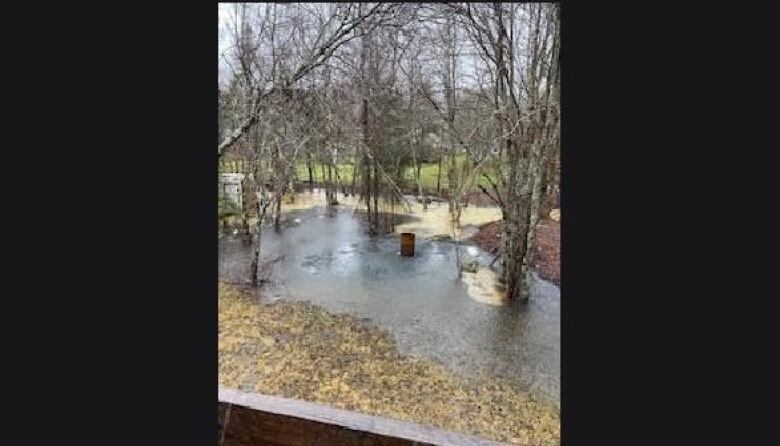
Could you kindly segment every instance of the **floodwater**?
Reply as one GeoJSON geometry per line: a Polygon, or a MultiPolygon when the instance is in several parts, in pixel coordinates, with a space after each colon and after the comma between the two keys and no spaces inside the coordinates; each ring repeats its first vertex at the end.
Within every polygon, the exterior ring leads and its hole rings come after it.
{"type": "MultiPolygon", "coordinates": [[[[367,223],[356,212],[356,199],[338,194],[339,206],[327,209],[323,193],[317,190],[296,195],[294,204],[283,203],[284,230],[277,232],[267,226],[262,233],[262,257],[272,266],[264,273],[269,280],[258,293],[263,300],[307,300],[334,312],[347,313],[364,318],[393,334],[402,353],[439,362],[456,374],[472,379],[486,376],[503,378],[515,382],[520,390],[529,392],[558,405],[560,388],[560,292],[558,287],[537,277],[532,286],[532,296],[527,306],[505,301],[496,283],[497,274],[488,267],[493,257],[473,245],[461,244],[460,255],[465,262],[476,260],[482,267],[475,273],[464,272],[460,281],[457,276],[455,243],[429,239],[438,234],[452,235],[446,203],[434,203],[424,212],[418,203],[413,203],[411,215],[396,215],[395,235],[369,236],[367,223]],[[400,257],[398,232],[416,232],[415,257],[400,257]]],[[[242,283],[248,280],[252,247],[243,246],[239,237],[228,232],[219,238],[219,273],[221,280],[242,283]]],[[[464,228],[454,234],[463,238],[478,225],[501,218],[499,209],[471,207],[463,209],[462,220],[464,228]]],[[[396,212],[405,211],[396,203],[396,212]]]]}

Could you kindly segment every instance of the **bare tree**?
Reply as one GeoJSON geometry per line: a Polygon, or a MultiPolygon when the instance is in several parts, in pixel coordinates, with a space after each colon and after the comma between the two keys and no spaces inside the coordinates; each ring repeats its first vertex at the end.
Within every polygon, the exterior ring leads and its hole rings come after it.
{"type": "Polygon", "coordinates": [[[558,145],[559,103],[557,99],[559,78],[559,6],[555,4],[533,4],[509,5],[501,3],[485,4],[467,4],[448,4],[460,17],[471,40],[480,51],[480,55],[488,67],[493,81],[495,118],[502,142],[502,151],[506,157],[507,171],[499,176],[497,185],[491,178],[492,193],[488,193],[501,206],[504,217],[503,252],[504,277],[509,297],[527,301],[530,295],[530,280],[533,263],[535,232],[544,177],[543,173],[551,148],[558,145]]]}
{"type": "MultiPolygon", "coordinates": [[[[263,39],[266,33],[270,33],[272,53],[268,55],[272,60],[270,71],[260,63],[247,65],[243,71],[252,84],[248,87],[247,98],[249,105],[247,114],[233,131],[229,133],[218,147],[218,155],[231,146],[256,123],[261,113],[264,100],[276,91],[289,89],[313,70],[325,63],[342,45],[357,36],[354,31],[359,26],[370,29],[377,26],[391,16],[397,4],[378,3],[362,8],[360,4],[349,3],[345,4],[323,4],[313,8],[297,7],[304,15],[313,14],[312,20],[321,26],[311,37],[296,40],[302,47],[296,48],[294,61],[278,69],[276,58],[277,54],[273,51],[276,26],[276,22],[272,20],[277,10],[277,4],[267,4],[266,10],[262,17],[262,24],[258,30],[257,40],[263,39]],[[253,75],[252,67],[256,68],[253,75]]],[[[246,4],[239,4],[242,11],[246,10],[246,4]]]]}
{"type": "Polygon", "coordinates": [[[515,4],[493,3],[400,4],[236,4],[231,13],[232,46],[222,55],[231,78],[219,88],[220,136],[218,155],[229,152],[247,158],[251,167],[246,190],[253,191],[252,204],[256,217],[253,283],[257,283],[262,222],[270,206],[275,228],[281,227],[282,195],[295,188],[297,161],[302,158],[312,185],[317,163],[324,183],[326,206],[338,204],[338,191],[346,192],[343,162],[353,162],[352,189],[360,184],[360,203],[364,204],[373,233],[395,223],[386,221],[398,202],[411,209],[403,193],[405,174],[411,167],[415,193],[425,208],[428,204],[421,177],[422,162],[438,161],[437,191],[441,191],[442,179],[446,177],[449,207],[460,260],[458,228],[463,208],[477,187],[500,208],[503,216],[503,276],[509,298],[527,300],[533,262],[535,230],[541,208],[556,199],[560,144],[559,67],[560,16],[558,4],[515,4]]]}

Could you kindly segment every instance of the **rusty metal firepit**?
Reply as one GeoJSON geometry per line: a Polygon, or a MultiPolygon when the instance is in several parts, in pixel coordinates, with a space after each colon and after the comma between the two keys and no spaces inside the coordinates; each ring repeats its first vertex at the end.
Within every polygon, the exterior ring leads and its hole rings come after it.
{"type": "Polygon", "coordinates": [[[415,233],[401,233],[401,255],[406,256],[414,256],[415,246],[415,233]]]}

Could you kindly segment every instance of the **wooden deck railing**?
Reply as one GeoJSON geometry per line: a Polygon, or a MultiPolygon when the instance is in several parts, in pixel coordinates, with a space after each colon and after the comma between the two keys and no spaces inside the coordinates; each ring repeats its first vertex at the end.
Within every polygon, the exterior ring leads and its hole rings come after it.
{"type": "Polygon", "coordinates": [[[222,446],[254,446],[267,445],[290,446],[380,445],[385,446],[436,445],[445,446],[507,446],[507,444],[418,424],[342,410],[309,402],[219,388],[219,441],[222,446]]]}

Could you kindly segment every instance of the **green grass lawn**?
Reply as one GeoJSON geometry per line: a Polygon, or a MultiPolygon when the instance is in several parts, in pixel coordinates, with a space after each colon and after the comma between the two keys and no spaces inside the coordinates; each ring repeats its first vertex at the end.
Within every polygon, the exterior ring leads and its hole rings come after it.
{"type": "MultiPolygon", "coordinates": [[[[438,163],[423,163],[421,170],[421,182],[424,189],[436,189],[437,183],[438,163]]],[[[351,184],[355,170],[355,166],[351,164],[339,164],[338,169],[342,184],[351,184]]],[[[305,162],[296,165],[296,171],[299,181],[306,182],[309,180],[309,174],[305,162]]],[[[314,163],[313,180],[316,182],[324,182],[326,178],[323,175],[322,166],[318,163],[314,163]]],[[[414,187],[414,172],[412,167],[408,167],[404,173],[405,187],[414,187]]],[[[446,187],[447,183],[446,178],[446,173],[444,173],[442,179],[442,187],[446,187]]],[[[327,166],[325,169],[325,176],[327,176],[327,166]]],[[[335,182],[335,171],[332,178],[335,182]]]]}
{"type": "MultiPolygon", "coordinates": [[[[423,163],[420,172],[422,187],[427,190],[431,190],[436,189],[439,165],[435,162],[423,163]]],[[[351,184],[356,167],[355,165],[348,163],[343,163],[338,165],[339,176],[342,184],[351,184]]],[[[221,161],[220,166],[220,172],[235,171],[241,171],[247,167],[243,161],[226,159],[221,161]]],[[[327,166],[323,172],[321,163],[314,162],[313,178],[314,182],[321,183],[327,179],[327,166]]],[[[305,161],[301,161],[296,166],[296,174],[299,182],[306,182],[309,180],[309,174],[305,161]]],[[[416,188],[414,181],[414,167],[408,166],[404,173],[404,186],[408,188],[416,188]]],[[[446,170],[448,161],[445,159],[442,164],[441,187],[445,190],[448,186],[446,170]]],[[[484,178],[480,176],[478,183],[486,187],[490,185],[484,178]]],[[[465,156],[458,156],[456,163],[460,166],[465,160],[465,156]]],[[[335,182],[335,172],[333,172],[333,181],[335,182]]]]}
{"type": "MultiPolygon", "coordinates": [[[[422,163],[420,174],[421,184],[424,189],[429,190],[436,189],[439,165],[435,162],[422,163]]],[[[351,184],[353,175],[355,170],[355,166],[351,164],[339,164],[339,174],[341,178],[342,184],[351,184]]],[[[404,173],[404,186],[412,188],[416,187],[414,180],[414,167],[408,166],[404,173]]],[[[309,175],[305,162],[301,162],[296,167],[296,171],[299,181],[304,182],[309,181],[309,175]]],[[[314,163],[313,180],[316,182],[324,182],[322,167],[319,163],[314,163]]],[[[447,168],[447,162],[445,159],[442,166],[441,187],[446,189],[448,185],[446,170],[447,168]]],[[[478,183],[486,187],[490,184],[481,176],[478,183]]],[[[459,157],[457,163],[459,164],[465,161],[465,157],[459,157]]],[[[327,166],[324,174],[327,175],[327,166]]]]}
{"type": "MultiPolygon", "coordinates": [[[[355,166],[351,164],[338,164],[338,173],[342,184],[351,184],[355,170],[355,166]]],[[[319,163],[314,163],[313,176],[314,182],[324,182],[327,178],[327,165],[323,173],[323,166],[319,163]]],[[[296,174],[300,182],[305,182],[309,181],[309,175],[306,163],[305,162],[301,162],[296,165],[296,174]]],[[[332,170],[332,180],[336,182],[336,172],[332,170]]]]}
{"type": "MultiPolygon", "coordinates": [[[[421,184],[424,189],[436,189],[439,164],[435,163],[422,163],[420,171],[420,180],[421,184]]],[[[441,184],[442,188],[448,188],[447,171],[448,162],[446,158],[442,163],[441,184]]],[[[409,167],[406,171],[404,176],[405,180],[410,187],[415,186],[414,181],[414,171],[413,167],[409,167]]],[[[489,186],[489,182],[480,175],[477,183],[487,187],[489,186]]],[[[455,163],[459,168],[466,160],[465,156],[459,156],[455,163]]]]}

